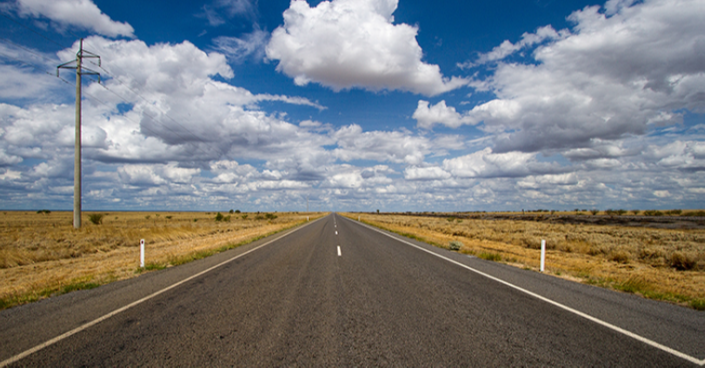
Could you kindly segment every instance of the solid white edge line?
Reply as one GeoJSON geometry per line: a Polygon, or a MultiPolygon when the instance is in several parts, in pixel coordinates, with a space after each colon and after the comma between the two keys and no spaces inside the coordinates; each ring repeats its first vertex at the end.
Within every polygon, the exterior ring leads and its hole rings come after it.
{"type": "Polygon", "coordinates": [[[480,275],[500,283],[524,293],[584,318],[620,333],[644,343],[681,358],[700,366],[705,365],[705,359],[701,360],[656,342],[626,330],[577,310],[510,283],[488,274],[431,251],[407,241],[396,237],[381,230],[360,222],[357,222],[361,225],[408,245],[462,267],[480,275]]]}
{"type": "Polygon", "coordinates": [[[323,217],[303,225],[296,229],[245,252],[180,281],[147,296],[115,310],[92,321],[82,325],[65,333],[5,360],[0,363],[0,367],[5,367],[62,340],[93,326],[131,308],[190,281],[239,258],[279,240],[300,230],[324,218],[323,217]]]}

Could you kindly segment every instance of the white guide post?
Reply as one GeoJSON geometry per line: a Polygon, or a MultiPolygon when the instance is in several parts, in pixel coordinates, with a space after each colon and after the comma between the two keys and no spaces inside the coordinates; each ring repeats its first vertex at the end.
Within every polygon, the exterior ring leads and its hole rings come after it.
{"type": "Polygon", "coordinates": [[[140,268],[144,268],[145,266],[144,257],[145,247],[145,243],[144,239],[141,239],[140,242],[140,268]]]}
{"type": "Polygon", "coordinates": [[[541,242],[541,248],[540,267],[540,271],[543,272],[544,272],[545,266],[545,256],[546,242],[547,241],[543,240],[541,242]]]}

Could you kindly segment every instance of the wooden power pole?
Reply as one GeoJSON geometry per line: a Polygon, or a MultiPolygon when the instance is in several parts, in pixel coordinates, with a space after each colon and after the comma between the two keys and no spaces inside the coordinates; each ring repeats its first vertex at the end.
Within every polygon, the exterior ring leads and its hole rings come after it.
{"type": "Polygon", "coordinates": [[[80,39],[80,47],[75,60],[62,64],[57,67],[57,77],[59,74],[59,69],[76,69],[76,87],[75,130],[75,147],[74,184],[73,226],[78,230],[81,226],[81,75],[98,75],[100,80],[100,74],[82,66],[82,58],[97,58],[100,67],[100,56],[94,54],[87,51],[83,50],[83,39],[80,39]]]}

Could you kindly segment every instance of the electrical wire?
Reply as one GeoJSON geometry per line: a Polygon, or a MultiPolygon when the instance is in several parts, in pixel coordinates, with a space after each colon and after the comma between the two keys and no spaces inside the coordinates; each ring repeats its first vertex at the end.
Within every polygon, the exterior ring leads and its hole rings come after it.
{"type": "MultiPolygon", "coordinates": [[[[106,69],[92,61],[87,61],[96,66],[105,72],[111,80],[113,80],[150,105],[171,121],[195,141],[203,143],[209,142],[195,134],[167,113],[126,84],[121,81],[106,69]]],[[[0,14],[9,20],[36,34],[50,42],[62,48],[66,48],[61,43],[24,24],[13,19],[1,11],[0,14]]],[[[142,110],[141,114],[147,117],[153,122],[172,133],[180,139],[185,142],[191,141],[169,126],[155,117],[142,110]]],[[[7,42],[28,52],[51,62],[57,62],[43,55],[31,50],[8,39],[2,38],[7,42]]],[[[128,99],[112,90],[98,81],[99,85],[116,96],[125,103],[133,105],[128,99]]],[[[46,71],[44,66],[42,73],[58,78],[63,82],[70,85],[71,83],[64,79],[46,71]]],[[[24,65],[39,69],[35,66],[33,66],[24,61],[5,55],[6,58],[12,59],[24,65]]],[[[108,107],[108,105],[104,102],[87,93],[83,93],[88,97],[108,107]]],[[[141,129],[146,129],[151,133],[158,137],[158,133],[137,122],[141,129]]],[[[227,157],[227,153],[221,149],[218,145],[215,145],[216,150],[220,153],[221,157],[227,157]]],[[[80,38],[72,32],[68,31],[69,33],[78,38],[80,38]]],[[[85,45],[90,47],[90,44],[84,41],[85,45]]],[[[136,123],[128,118],[123,114],[124,118],[136,123]]]]}
{"type": "Polygon", "coordinates": [[[49,41],[57,45],[62,48],[66,48],[63,45],[56,41],[48,37],[26,25],[15,20],[10,17],[6,14],[4,12],[0,11],[0,15],[17,24],[32,32],[49,41]]]}

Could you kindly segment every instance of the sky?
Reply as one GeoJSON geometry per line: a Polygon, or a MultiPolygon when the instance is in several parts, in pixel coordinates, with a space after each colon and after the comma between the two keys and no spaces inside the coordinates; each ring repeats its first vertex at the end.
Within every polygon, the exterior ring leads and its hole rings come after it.
{"type": "Polygon", "coordinates": [[[173,210],[316,211],[495,211],[530,209],[705,209],[705,3],[701,0],[564,0],[430,1],[414,0],[261,0],[150,1],[134,0],[11,0],[0,2],[0,209],[72,209],[75,112],[75,71],[56,67],[76,59],[81,37],[85,50],[101,57],[83,60],[86,68],[101,75],[83,75],[82,124],[83,210],[173,210]]]}

